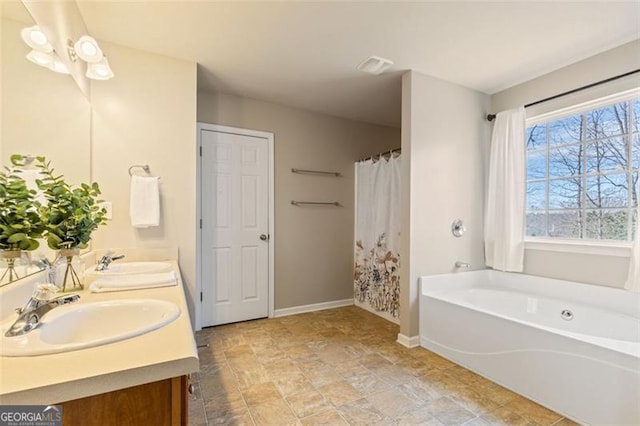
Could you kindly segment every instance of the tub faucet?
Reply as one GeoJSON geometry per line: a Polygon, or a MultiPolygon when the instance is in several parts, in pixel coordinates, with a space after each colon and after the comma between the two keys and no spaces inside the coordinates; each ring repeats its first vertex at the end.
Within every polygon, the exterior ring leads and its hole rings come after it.
{"type": "Polygon", "coordinates": [[[455,268],[457,269],[462,268],[469,269],[471,265],[469,263],[460,261],[456,261],[455,264],[455,268]]]}
{"type": "Polygon", "coordinates": [[[49,284],[41,284],[36,289],[23,308],[15,309],[19,316],[5,334],[6,337],[12,337],[25,334],[36,328],[41,321],[43,316],[54,308],[79,300],[80,296],[77,294],[72,294],[56,297],[52,297],[58,289],[55,285],[49,284]]]}
{"type": "Polygon", "coordinates": [[[98,271],[103,271],[107,270],[110,264],[114,261],[121,259],[125,257],[124,255],[114,256],[110,254],[106,254],[101,258],[96,266],[95,270],[98,271]]]}

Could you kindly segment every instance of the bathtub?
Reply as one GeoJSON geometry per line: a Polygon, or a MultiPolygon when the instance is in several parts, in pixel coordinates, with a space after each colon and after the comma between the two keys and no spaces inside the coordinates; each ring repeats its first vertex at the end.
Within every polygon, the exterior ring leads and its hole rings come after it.
{"type": "Polygon", "coordinates": [[[479,374],[580,423],[598,425],[640,425],[640,294],[612,288],[489,270],[421,277],[419,309],[420,345],[479,374]]]}

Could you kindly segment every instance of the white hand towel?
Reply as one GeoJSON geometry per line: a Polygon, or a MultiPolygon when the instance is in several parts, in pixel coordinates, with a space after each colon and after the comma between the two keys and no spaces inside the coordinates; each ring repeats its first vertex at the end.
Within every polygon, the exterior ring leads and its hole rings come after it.
{"type": "Polygon", "coordinates": [[[159,225],[160,219],[159,177],[136,176],[135,175],[131,177],[130,202],[130,214],[132,226],[138,228],[145,228],[159,225]]]}
{"type": "Polygon", "coordinates": [[[93,282],[90,286],[90,291],[95,293],[134,290],[159,287],[173,286],[177,284],[176,276],[174,271],[163,273],[128,275],[115,277],[101,278],[93,282]]]}

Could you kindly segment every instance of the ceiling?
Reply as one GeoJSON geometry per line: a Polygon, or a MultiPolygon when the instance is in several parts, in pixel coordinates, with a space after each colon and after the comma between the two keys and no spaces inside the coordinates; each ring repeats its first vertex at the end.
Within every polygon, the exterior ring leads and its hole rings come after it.
{"type": "Polygon", "coordinates": [[[640,2],[579,1],[441,2],[351,2],[327,1],[321,2],[163,1],[100,1],[79,0],[78,4],[90,33],[96,38],[199,63],[198,90],[229,93],[361,121],[400,126],[401,74],[410,69],[491,94],[630,41],[640,38],[640,2]],[[395,62],[390,72],[377,76],[357,72],[356,66],[370,55],[382,56],[395,62]]]}

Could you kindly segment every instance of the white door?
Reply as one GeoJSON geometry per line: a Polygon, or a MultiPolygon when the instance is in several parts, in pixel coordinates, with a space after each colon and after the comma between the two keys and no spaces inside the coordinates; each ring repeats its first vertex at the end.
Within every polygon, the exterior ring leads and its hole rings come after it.
{"type": "Polygon", "coordinates": [[[268,142],[266,138],[201,129],[201,169],[202,251],[201,255],[202,303],[202,327],[267,317],[269,312],[269,180],[269,151],[268,142]]]}

